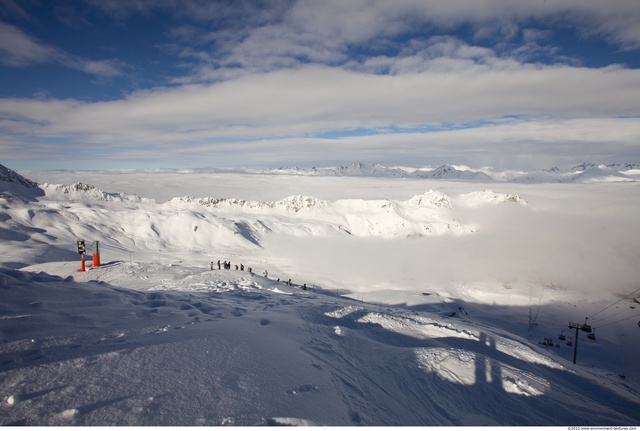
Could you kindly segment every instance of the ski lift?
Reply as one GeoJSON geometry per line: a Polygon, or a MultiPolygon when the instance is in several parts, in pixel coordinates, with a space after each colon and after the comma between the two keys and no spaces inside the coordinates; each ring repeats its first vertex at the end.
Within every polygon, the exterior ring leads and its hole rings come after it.
{"type": "Polygon", "coordinates": [[[587,336],[587,338],[595,341],[596,340],[595,333],[595,328],[593,328],[593,332],[589,333],[587,336]]]}
{"type": "Polygon", "coordinates": [[[568,340],[566,344],[571,347],[573,345],[572,340],[572,338],[570,338],[569,341],[568,340]]]}
{"type": "Polygon", "coordinates": [[[567,339],[566,338],[563,333],[563,331],[561,331],[561,333],[559,337],[558,336],[559,340],[563,341],[567,339]]]}
{"type": "Polygon", "coordinates": [[[584,332],[591,333],[592,331],[592,330],[591,326],[587,324],[587,318],[585,318],[585,323],[579,328],[584,332]]]}

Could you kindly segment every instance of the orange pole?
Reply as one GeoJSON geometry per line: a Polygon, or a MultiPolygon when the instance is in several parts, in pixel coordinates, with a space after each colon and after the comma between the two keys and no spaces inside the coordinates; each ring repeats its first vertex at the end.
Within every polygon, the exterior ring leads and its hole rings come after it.
{"type": "Polygon", "coordinates": [[[85,262],[84,255],[82,255],[81,262],[81,272],[85,272],[86,271],[85,266],[85,262]]]}
{"type": "Polygon", "coordinates": [[[93,267],[99,267],[100,265],[99,243],[97,240],[96,243],[96,247],[95,252],[93,255],[93,267]]]}

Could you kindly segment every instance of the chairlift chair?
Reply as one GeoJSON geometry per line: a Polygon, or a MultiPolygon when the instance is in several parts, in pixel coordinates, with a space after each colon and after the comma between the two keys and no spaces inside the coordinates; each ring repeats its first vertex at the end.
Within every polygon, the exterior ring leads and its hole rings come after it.
{"type": "Polygon", "coordinates": [[[596,340],[595,333],[595,328],[593,328],[593,332],[589,333],[587,336],[587,338],[595,341],[596,340]]]}
{"type": "Polygon", "coordinates": [[[568,345],[566,346],[571,346],[573,345],[572,341],[572,337],[566,344],[568,345]]]}
{"type": "Polygon", "coordinates": [[[559,337],[558,336],[559,340],[563,341],[567,339],[566,338],[563,333],[563,331],[561,331],[561,333],[559,337]]]}

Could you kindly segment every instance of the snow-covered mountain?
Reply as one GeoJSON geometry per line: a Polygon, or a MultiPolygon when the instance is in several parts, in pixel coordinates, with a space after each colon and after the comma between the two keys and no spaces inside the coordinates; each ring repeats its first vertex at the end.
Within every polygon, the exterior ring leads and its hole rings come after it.
{"type": "Polygon", "coordinates": [[[611,164],[606,166],[610,168],[621,172],[635,170],[640,170],[640,164],[636,163],[615,163],[617,164],[611,164]]]}
{"type": "Polygon", "coordinates": [[[390,167],[372,163],[355,163],[335,168],[281,168],[261,170],[257,173],[279,175],[316,176],[335,176],[399,178],[418,178],[442,180],[457,180],[487,182],[492,181],[542,183],[598,182],[627,181],[635,181],[635,179],[622,172],[640,174],[640,165],[629,163],[624,164],[600,165],[590,162],[585,162],[567,169],[562,169],[556,166],[543,170],[528,172],[494,172],[490,169],[478,170],[473,170],[466,168],[459,169],[450,165],[442,165],[436,168],[424,168],[414,169],[390,167]]]}
{"type": "Polygon", "coordinates": [[[556,167],[545,170],[519,174],[510,178],[510,181],[516,182],[539,183],[550,183],[554,182],[561,183],[582,183],[605,182],[631,182],[637,180],[619,171],[603,165],[598,165],[588,162],[575,166],[567,170],[563,170],[556,167]]]}
{"type": "Polygon", "coordinates": [[[335,167],[319,168],[314,167],[310,168],[288,167],[283,167],[259,170],[258,173],[263,174],[292,175],[310,175],[333,176],[352,176],[375,177],[409,177],[412,175],[401,169],[386,167],[380,164],[374,163],[367,163],[355,162],[348,165],[335,167]]]}
{"type": "Polygon", "coordinates": [[[443,165],[430,172],[421,172],[417,174],[418,177],[440,179],[458,179],[462,180],[485,181],[492,181],[492,178],[488,175],[482,172],[476,172],[468,170],[459,170],[450,165],[443,165]]]}
{"type": "Polygon", "coordinates": [[[581,171],[576,171],[576,175],[572,177],[572,182],[609,182],[630,181],[634,181],[632,178],[618,171],[608,167],[602,166],[591,166],[581,171]]]}
{"type": "Polygon", "coordinates": [[[49,198],[58,198],[63,197],[69,200],[75,200],[92,201],[96,200],[105,201],[130,202],[152,202],[154,201],[131,194],[121,193],[108,193],[88,184],[80,182],[70,185],[42,184],[40,187],[49,198]]]}
{"type": "Polygon", "coordinates": [[[261,236],[265,232],[277,232],[290,234],[294,231],[301,235],[313,235],[328,236],[335,232],[342,232],[363,237],[381,237],[385,238],[414,237],[426,235],[439,235],[447,233],[460,235],[477,232],[478,226],[461,224],[456,218],[453,201],[458,200],[459,206],[470,208],[485,204],[493,204],[514,202],[526,205],[525,201],[516,195],[485,191],[472,195],[462,195],[453,199],[439,192],[431,190],[405,201],[348,199],[333,201],[322,200],[306,196],[291,196],[280,201],[262,202],[233,199],[181,197],[173,199],[168,205],[180,205],[188,203],[196,203],[213,210],[217,217],[223,216],[228,218],[243,219],[253,238],[261,236]],[[273,216],[278,216],[277,222],[273,222],[273,216]]]}
{"type": "MultiPolygon", "coordinates": [[[[518,244],[528,240],[516,227],[532,217],[548,217],[548,210],[538,211],[527,195],[486,190],[458,192],[422,191],[407,199],[322,199],[298,194],[272,201],[187,196],[160,203],[133,195],[105,192],[86,184],[33,186],[10,173],[0,179],[0,192],[12,187],[37,191],[31,200],[6,196],[0,199],[0,425],[134,426],[305,425],[479,425],[632,426],[640,420],[637,335],[617,320],[633,312],[638,296],[616,292],[578,293],[552,274],[531,272],[502,278],[501,268],[513,266],[517,259],[487,262],[482,234],[496,239],[495,248],[508,247],[502,239],[513,236],[518,244]],[[566,320],[595,314],[615,301],[616,306],[598,315],[613,325],[598,327],[598,342],[582,338],[578,365],[571,364],[571,348],[556,338],[557,347],[538,343],[566,326],[566,320]],[[76,239],[86,239],[88,259],[100,247],[103,262],[81,273],[76,239]],[[494,278],[467,279],[485,265],[494,278]],[[503,213],[511,223],[486,225],[503,213]],[[454,260],[450,274],[438,254],[454,260]],[[232,270],[218,269],[217,260],[232,262],[232,270]],[[315,263],[313,272],[292,254],[315,263]],[[355,271],[364,277],[365,283],[352,281],[355,271]],[[323,252],[336,257],[325,261],[323,252]]],[[[517,255],[525,251],[523,268],[535,269],[547,257],[534,253],[544,241],[554,240],[554,266],[563,245],[552,225],[535,233],[535,242],[507,253],[517,255]]],[[[635,252],[632,231],[628,243],[615,236],[612,249],[635,252]]],[[[622,269],[635,279],[632,267],[622,269]]]]}
{"type": "Polygon", "coordinates": [[[0,164],[0,198],[21,197],[30,199],[42,194],[36,183],[26,178],[14,171],[0,164]]]}
{"type": "Polygon", "coordinates": [[[371,176],[394,177],[405,177],[410,176],[404,171],[397,168],[390,168],[377,164],[371,163],[367,164],[363,163],[352,163],[352,164],[329,169],[327,172],[328,175],[345,176],[371,176]]]}

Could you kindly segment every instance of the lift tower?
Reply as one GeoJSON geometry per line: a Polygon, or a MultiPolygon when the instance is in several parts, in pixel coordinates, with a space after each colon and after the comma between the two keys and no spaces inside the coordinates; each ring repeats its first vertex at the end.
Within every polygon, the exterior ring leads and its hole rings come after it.
{"type": "Polygon", "coordinates": [[[592,334],[592,330],[591,326],[587,324],[588,318],[585,318],[585,322],[583,324],[577,323],[569,323],[569,329],[576,329],[575,337],[573,357],[573,364],[576,364],[577,354],[578,341],[579,331],[587,332],[589,334],[588,338],[595,340],[595,334],[592,334]]]}

